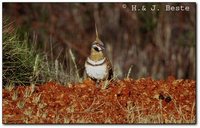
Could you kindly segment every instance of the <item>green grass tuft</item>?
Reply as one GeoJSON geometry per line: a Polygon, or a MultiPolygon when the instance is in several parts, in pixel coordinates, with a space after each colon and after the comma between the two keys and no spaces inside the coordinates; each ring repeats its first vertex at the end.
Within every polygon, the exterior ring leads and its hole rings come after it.
{"type": "Polygon", "coordinates": [[[9,83],[20,84],[27,84],[33,81],[34,81],[35,78],[37,74],[37,72],[35,72],[36,63],[34,62],[38,61],[37,64],[42,60],[41,56],[35,51],[28,46],[28,39],[26,38],[23,39],[25,40],[20,41],[19,37],[16,31],[10,33],[6,31],[3,31],[3,75],[3,85],[5,85],[9,83]]]}
{"type": "Polygon", "coordinates": [[[79,81],[81,80],[79,75],[77,66],[75,62],[75,58],[72,52],[70,50],[69,54],[72,58],[73,64],[75,68],[74,68],[72,72],[68,72],[63,68],[63,64],[58,61],[57,59],[53,60],[49,59],[46,54],[45,54],[34,47],[34,41],[30,40],[27,34],[24,34],[24,36],[22,36],[22,32],[18,31],[13,28],[12,27],[12,23],[8,24],[4,23],[3,32],[3,86],[12,84],[17,85],[29,85],[39,83],[43,83],[51,81],[54,81],[65,85],[70,82],[74,82],[79,81]]]}

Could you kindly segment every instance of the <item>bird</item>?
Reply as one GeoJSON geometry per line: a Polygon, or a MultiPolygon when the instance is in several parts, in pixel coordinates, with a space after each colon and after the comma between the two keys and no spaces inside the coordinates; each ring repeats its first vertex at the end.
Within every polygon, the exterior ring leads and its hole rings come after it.
{"type": "Polygon", "coordinates": [[[94,42],[92,42],[90,54],[87,58],[85,62],[85,69],[86,77],[96,82],[97,83],[101,82],[99,81],[111,80],[113,76],[113,70],[111,62],[107,56],[106,55],[105,50],[105,46],[103,42],[99,39],[99,37],[96,25],[95,23],[96,38],[94,42]]]}

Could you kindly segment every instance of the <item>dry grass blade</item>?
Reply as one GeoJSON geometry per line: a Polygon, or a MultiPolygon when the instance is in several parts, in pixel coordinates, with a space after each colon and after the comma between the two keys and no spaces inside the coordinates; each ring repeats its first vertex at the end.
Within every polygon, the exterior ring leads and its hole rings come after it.
{"type": "Polygon", "coordinates": [[[78,68],[76,63],[74,54],[72,53],[71,49],[69,49],[69,53],[75,67],[76,71],[77,78],[80,83],[81,81],[79,74],[78,68]]]}
{"type": "Polygon", "coordinates": [[[132,69],[133,65],[132,64],[128,71],[127,78],[126,76],[127,80],[130,76],[132,69]]]}

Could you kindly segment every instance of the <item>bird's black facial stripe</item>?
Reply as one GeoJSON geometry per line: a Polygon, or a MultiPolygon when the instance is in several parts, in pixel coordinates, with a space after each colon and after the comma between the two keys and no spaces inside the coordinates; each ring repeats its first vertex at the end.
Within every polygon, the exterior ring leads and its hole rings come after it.
{"type": "Polygon", "coordinates": [[[100,51],[98,47],[94,47],[95,51],[99,52],[100,51]]]}

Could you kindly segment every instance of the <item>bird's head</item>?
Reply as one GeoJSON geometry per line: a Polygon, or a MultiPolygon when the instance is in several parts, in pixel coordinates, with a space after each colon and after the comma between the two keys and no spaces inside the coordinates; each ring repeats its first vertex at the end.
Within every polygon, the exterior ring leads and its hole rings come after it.
{"type": "Polygon", "coordinates": [[[95,24],[96,32],[96,39],[92,44],[91,49],[91,53],[90,57],[94,59],[95,60],[99,60],[103,58],[104,58],[104,48],[105,50],[104,44],[99,38],[96,26],[95,24]]]}
{"type": "Polygon", "coordinates": [[[103,42],[99,40],[94,41],[92,44],[92,48],[91,46],[92,51],[97,52],[102,52],[105,48],[103,42]]]}

